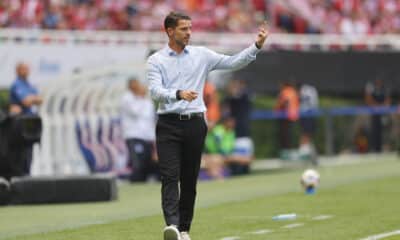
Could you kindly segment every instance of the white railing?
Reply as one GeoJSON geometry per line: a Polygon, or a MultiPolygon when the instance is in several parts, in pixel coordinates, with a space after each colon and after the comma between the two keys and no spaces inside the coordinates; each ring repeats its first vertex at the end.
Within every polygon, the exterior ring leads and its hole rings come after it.
{"type": "Polygon", "coordinates": [[[130,170],[126,168],[127,153],[119,122],[119,104],[122,93],[126,90],[128,78],[133,75],[139,75],[144,68],[143,64],[133,62],[125,65],[119,65],[74,75],[66,76],[59,80],[41,87],[41,91],[44,100],[39,112],[43,122],[43,129],[41,143],[34,146],[34,156],[32,170],[32,175],[55,175],[86,174],[91,172],[90,165],[94,172],[101,171],[114,172],[118,174],[123,174],[130,170]]]}
{"type": "MultiPolygon", "coordinates": [[[[0,39],[2,42],[7,41],[17,41],[21,43],[34,44],[84,44],[117,45],[142,45],[154,49],[159,49],[164,45],[167,39],[164,32],[142,32],[108,31],[62,31],[30,30],[4,29],[0,31],[0,39]]],[[[353,47],[371,50],[382,49],[400,50],[400,34],[376,35],[351,35],[351,36],[327,34],[316,35],[306,34],[271,34],[265,49],[272,48],[299,50],[308,50],[316,47],[322,50],[338,50],[353,47]]],[[[192,44],[199,45],[204,45],[214,49],[224,51],[235,50],[247,45],[253,41],[255,37],[255,33],[245,33],[241,34],[235,33],[217,33],[195,32],[192,35],[192,44]]]]}

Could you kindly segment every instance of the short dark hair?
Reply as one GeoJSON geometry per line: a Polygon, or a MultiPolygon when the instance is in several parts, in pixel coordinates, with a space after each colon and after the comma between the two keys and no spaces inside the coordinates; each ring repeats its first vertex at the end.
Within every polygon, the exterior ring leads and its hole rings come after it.
{"type": "Polygon", "coordinates": [[[166,17],[164,21],[164,27],[166,32],[167,28],[174,28],[178,25],[178,21],[181,20],[191,20],[191,18],[187,15],[183,13],[177,12],[170,12],[166,17]]]}

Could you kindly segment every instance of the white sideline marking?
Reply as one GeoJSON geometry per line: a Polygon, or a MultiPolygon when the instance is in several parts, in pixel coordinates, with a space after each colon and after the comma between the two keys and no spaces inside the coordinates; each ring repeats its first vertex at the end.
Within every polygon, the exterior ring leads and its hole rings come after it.
{"type": "Polygon", "coordinates": [[[287,228],[288,229],[295,228],[299,227],[304,226],[304,223],[293,223],[295,224],[291,224],[283,226],[282,228],[287,228]]]}
{"type": "Polygon", "coordinates": [[[396,235],[400,235],[400,230],[396,230],[396,231],[385,233],[380,234],[376,235],[369,236],[365,238],[361,239],[362,240],[377,240],[392,236],[396,235]]]}
{"type": "Polygon", "coordinates": [[[273,232],[272,230],[266,229],[262,229],[264,230],[259,230],[251,232],[250,233],[250,234],[259,235],[265,234],[273,232]]]}
{"type": "Polygon", "coordinates": [[[319,215],[321,216],[317,216],[313,218],[312,219],[312,220],[317,221],[326,220],[334,217],[331,215],[319,215]]]}
{"type": "Polygon", "coordinates": [[[241,238],[237,236],[232,236],[230,237],[225,237],[220,240],[237,240],[241,238]]]}

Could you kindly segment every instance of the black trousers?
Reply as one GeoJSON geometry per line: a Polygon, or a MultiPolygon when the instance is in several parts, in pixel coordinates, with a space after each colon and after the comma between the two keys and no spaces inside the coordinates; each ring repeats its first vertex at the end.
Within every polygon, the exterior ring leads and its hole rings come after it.
{"type": "Polygon", "coordinates": [[[180,231],[189,231],[193,217],[196,194],[196,188],[202,153],[205,138],[207,131],[207,126],[203,117],[196,117],[189,120],[180,120],[176,117],[171,117],[167,115],[160,115],[156,128],[156,143],[159,160],[159,164],[162,186],[161,192],[162,196],[162,205],[165,221],[167,225],[177,225],[180,231]]]}
{"type": "Polygon", "coordinates": [[[372,150],[375,152],[381,152],[382,150],[382,143],[383,127],[382,120],[383,116],[378,114],[376,115],[372,115],[372,123],[371,140],[372,150]]]}
{"type": "Polygon", "coordinates": [[[280,119],[278,120],[279,126],[279,138],[280,148],[281,150],[286,149],[290,149],[294,147],[293,144],[293,138],[294,122],[287,119],[280,119]]]}
{"type": "Polygon", "coordinates": [[[128,148],[129,154],[129,160],[128,164],[132,169],[132,173],[129,179],[133,182],[142,182],[146,181],[148,177],[152,174],[158,176],[158,169],[157,164],[153,161],[152,157],[153,147],[153,142],[149,141],[146,141],[142,139],[133,138],[126,140],[126,144],[128,148]]]}

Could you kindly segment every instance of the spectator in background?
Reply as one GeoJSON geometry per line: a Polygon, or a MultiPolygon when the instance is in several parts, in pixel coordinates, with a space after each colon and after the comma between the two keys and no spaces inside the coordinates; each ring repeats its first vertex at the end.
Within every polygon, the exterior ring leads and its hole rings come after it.
{"type": "MultiPolygon", "coordinates": [[[[10,94],[10,104],[9,113],[14,116],[19,115],[37,115],[38,106],[42,104],[42,98],[39,94],[37,89],[28,81],[29,73],[29,66],[25,63],[17,63],[16,70],[17,78],[13,83],[11,87],[10,94]]],[[[33,146],[30,144],[25,146],[21,146],[19,150],[20,152],[14,154],[15,158],[15,161],[22,162],[22,175],[29,175],[32,161],[32,152],[33,146]]]]}
{"type": "Polygon", "coordinates": [[[235,134],[236,138],[235,142],[234,155],[228,163],[232,175],[239,175],[249,173],[250,162],[253,158],[254,152],[254,146],[251,138],[250,125],[250,117],[252,109],[251,94],[247,87],[246,81],[237,79],[230,81],[227,88],[227,96],[224,101],[224,111],[228,114],[232,116],[235,122],[235,134]]]}
{"type": "Polygon", "coordinates": [[[276,106],[275,109],[285,115],[279,119],[279,138],[280,146],[281,150],[293,148],[293,132],[294,124],[298,121],[299,115],[299,98],[298,93],[296,89],[293,84],[288,81],[284,81],[281,85],[276,106]]]}
{"type": "Polygon", "coordinates": [[[49,6],[48,10],[45,15],[44,15],[42,24],[43,28],[48,29],[55,29],[59,28],[59,26],[62,20],[62,14],[60,9],[58,5],[52,5],[50,6],[49,6]]]}
{"type": "Polygon", "coordinates": [[[300,111],[302,115],[300,119],[301,131],[299,151],[300,155],[304,157],[308,158],[315,164],[317,164],[316,151],[313,139],[316,130],[317,124],[317,120],[315,114],[318,109],[319,105],[318,93],[316,88],[314,86],[306,84],[301,84],[299,92],[300,98],[300,111]]]}
{"type": "MultiPolygon", "coordinates": [[[[390,106],[391,100],[389,90],[385,86],[382,78],[378,77],[373,83],[367,83],[365,90],[365,101],[368,106],[373,107],[377,107],[390,106]]],[[[371,142],[372,148],[374,152],[382,152],[382,144],[383,122],[383,115],[378,113],[371,116],[371,142]]]]}
{"type": "Polygon", "coordinates": [[[210,129],[219,121],[221,113],[220,112],[220,107],[218,95],[217,91],[214,85],[208,81],[206,81],[204,89],[204,95],[203,95],[205,106],[206,104],[207,112],[206,117],[209,128],[210,129]]]}
{"type": "Polygon", "coordinates": [[[370,30],[370,25],[363,12],[359,11],[353,11],[350,15],[345,17],[341,20],[340,27],[340,33],[349,36],[359,35],[363,35],[367,34],[370,30]]]}
{"type": "Polygon", "coordinates": [[[137,78],[131,78],[128,83],[129,92],[128,92],[122,97],[120,109],[121,109],[121,117],[123,132],[127,147],[128,147],[129,157],[128,165],[132,168],[132,173],[129,179],[134,182],[150,180],[154,177],[158,179],[158,172],[156,164],[157,157],[155,149],[155,109],[152,101],[147,94],[147,88],[141,84],[137,78]]]}
{"type": "Polygon", "coordinates": [[[214,1],[194,0],[170,0],[166,1],[156,0],[144,0],[140,1],[130,0],[113,1],[109,0],[56,1],[44,0],[0,0],[0,27],[15,28],[43,28],[48,29],[113,30],[159,31],[161,18],[173,9],[178,9],[193,15],[193,29],[220,32],[224,31],[235,32],[250,32],[257,25],[263,21],[266,15],[271,18],[273,31],[295,33],[336,33],[348,35],[398,33],[400,29],[400,4],[398,0],[331,0],[327,1],[317,0],[290,0],[270,1],[260,0],[238,1],[218,0],[214,1]]]}

